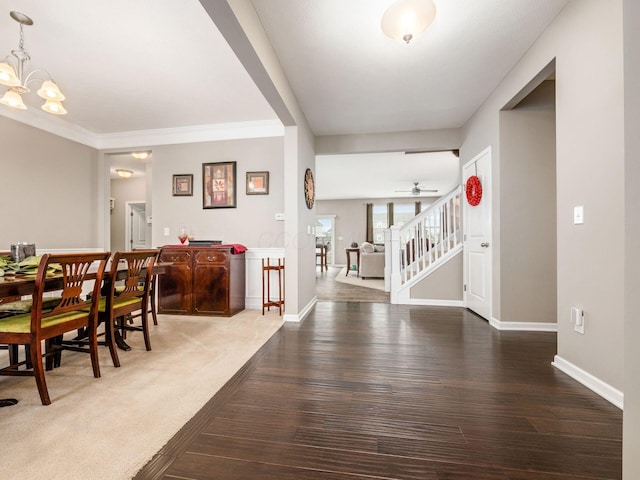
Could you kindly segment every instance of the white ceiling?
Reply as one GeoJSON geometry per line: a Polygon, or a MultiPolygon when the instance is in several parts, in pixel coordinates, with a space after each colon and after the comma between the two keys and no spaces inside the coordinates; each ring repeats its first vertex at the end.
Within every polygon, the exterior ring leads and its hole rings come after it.
{"type": "Polygon", "coordinates": [[[328,135],[404,131],[461,127],[567,2],[563,0],[434,0],[437,11],[435,20],[425,33],[407,44],[389,39],[380,29],[381,16],[393,0],[252,0],[310,125],[316,135],[328,135]]]}
{"type": "Polygon", "coordinates": [[[439,152],[408,154],[399,152],[395,153],[383,153],[318,156],[316,166],[317,200],[376,198],[416,198],[411,192],[414,182],[419,182],[419,188],[427,190],[437,190],[437,192],[422,192],[418,197],[438,197],[447,193],[459,183],[459,158],[450,152],[439,152]]]}
{"type": "MultiPolygon", "coordinates": [[[[565,0],[435,0],[438,16],[426,33],[406,45],[385,37],[380,29],[380,17],[392,0],[251,0],[315,135],[409,131],[462,126],[568,1],[565,0]]],[[[266,122],[278,119],[198,0],[55,0],[4,0],[0,14],[0,57],[18,45],[18,24],[9,17],[9,10],[21,11],[34,19],[34,25],[25,27],[25,46],[32,58],[27,69],[46,68],[68,98],[64,103],[69,114],[52,120],[62,127],[100,136],[153,130],[210,126],[240,122],[266,122]]],[[[38,109],[37,97],[32,92],[24,102],[33,107],[27,112],[9,112],[1,105],[0,113],[19,120],[20,116],[49,117],[38,109]]],[[[419,170],[395,179],[402,183],[433,180],[437,175],[419,170]]],[[[317,162],[318,195],[336,182],[323,184],[322,161],[317,162]]],[[[390,178],[402,169],[387,169],[384,178],[390,178]]]]}

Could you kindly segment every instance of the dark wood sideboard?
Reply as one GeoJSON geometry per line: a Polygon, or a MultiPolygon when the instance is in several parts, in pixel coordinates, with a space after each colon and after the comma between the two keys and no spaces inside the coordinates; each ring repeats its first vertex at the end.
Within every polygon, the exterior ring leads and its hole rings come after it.
{"type": "Polygon", "coordinates": [[[232,254],[233,246],[166,246],[161,248],[160,262],[172,262],[165,274],[158,276],[158,312],[167,314],[231,316],[245,309],[245,254],[232,254]]]}

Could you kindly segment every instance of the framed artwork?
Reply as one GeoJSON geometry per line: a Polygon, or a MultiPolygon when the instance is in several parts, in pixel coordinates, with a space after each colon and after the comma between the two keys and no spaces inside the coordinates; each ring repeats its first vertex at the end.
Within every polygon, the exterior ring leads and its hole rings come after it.
{"type": "Polygon", "coordinates": [[[264,171],[262,172],[246,172],[246,195],[263,195],[269,193],[269,171],[264,171]]]}
{"type": "Polygon", "coordinates": [[[203,209],[216,208],[236,208],[236,162],[230,162],[208,163],[203,164],[203,209]]]}
{"type": "Polygon", "coordinates": [[[173,196],[193,196],[193,174],[173,174],[173,196]]]}

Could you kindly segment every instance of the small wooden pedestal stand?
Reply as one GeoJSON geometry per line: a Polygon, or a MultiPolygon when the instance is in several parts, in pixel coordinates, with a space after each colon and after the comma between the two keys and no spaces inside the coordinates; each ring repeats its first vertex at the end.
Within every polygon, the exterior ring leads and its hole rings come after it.
{"type": "Polygon", "coordinates": [[[262,299],[263,303],[262,308],[262,315],[265,315],[265,307],[269,312],[271,307],[277,307],[279,310],[279,314],[281,317],[284,306],[284,259],[277,259],[277,265],[271,265],[268,257],[265,264],[265,259],[262,259],[262,299]],[[271,271],[278,271],[278,300],[271,300],[271,271]],[[265,282],[266,284],[266,291],[265,288],[265,282]]]}

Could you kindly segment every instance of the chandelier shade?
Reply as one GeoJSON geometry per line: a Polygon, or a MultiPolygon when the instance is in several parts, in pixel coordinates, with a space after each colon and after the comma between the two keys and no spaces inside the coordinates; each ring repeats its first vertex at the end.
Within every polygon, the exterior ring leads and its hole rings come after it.
{"type": "Polygon", "coordinates": [[[54,82],[48,80],[43,82],[42,87],[36,92],[40,97],[48,100],[60,102],[65,100],[65,96],[61,93],[58,87],[54,82]]]}
{"type": "Polygon", "coordinates": [[[33,82],[42,81],[41,87],[37,91],[38,96],[46,100],[41,107],[46,112],[57,115],[67,114],[66,110],[61,103],[65,98],[57,85],[46,70],[36,69],[27,73],[26,64],[31,59],[29,53],[24,48],[24,40],[23,25],[33,25],[31,18],[19,12],[11,11],[10,15],[20,26],[20,38],[18,48],[14,50],[0,62],[0,84],[10,87],[0,100],[1,104],[14,108],[21,109],[27,109],[21,95],[31,92],[29,87],[33,82]]]}
{"type": "Polygon", "coordinates": [[[423,32],[431,25],[435,18],[436,12],[436,7],[432,0],[397,0],[387,9],[383,15],[381,23],[381,27],[384,33],[390,38],[408,43],[415,37],[423,32]]]}
{"type": "Polygon", "coordinates": [[[0,103],[7,106],[18,109],[24,110],[27,108],[22,99],[21,95],[16,92],[12,90],[8,90],[0,99],[0,103]]]}
{"type": "Polygon", "coordinates": [[[0,83],[11,87],[15,86],[19,86],[21,84],[20,80],[17,76],[15,70],[12,66],[5,62],[0,62],[0,83]]]}

